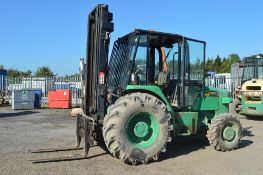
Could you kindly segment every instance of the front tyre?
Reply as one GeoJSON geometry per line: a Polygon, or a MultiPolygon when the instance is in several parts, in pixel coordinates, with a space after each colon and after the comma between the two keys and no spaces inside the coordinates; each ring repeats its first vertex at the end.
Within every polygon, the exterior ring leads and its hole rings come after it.
{"type": "Polygon", "coordinates": [[[230,151],[237,148],[241,138],[242,134],[242,130],[241,125],[239,119],[230,114],[218,114],[220,115],[216,117],[211,120],[211,124],[209,125],[209,129],[207,133],[207,137],[209,141],[210,145],[212,145],[216,150],[221,151],[230,151]]]}
{"type": "Polygon", "coordinates": [[[120,98],[111,106],[110,106],[107,114],[104,119],[103,132],[105,142],[108,149],[113,155],[115,157],[127,163],[135,164],[140,163],[146,163],[152,159],[157,160],[160,153],[166,151],[166,145],[168,141],[171,141],[170,130],[172,130],[170,123],[171,116],[166,107],[164,103],[154,96],[149,94],[143,93],[132,93],[120,98]]]}

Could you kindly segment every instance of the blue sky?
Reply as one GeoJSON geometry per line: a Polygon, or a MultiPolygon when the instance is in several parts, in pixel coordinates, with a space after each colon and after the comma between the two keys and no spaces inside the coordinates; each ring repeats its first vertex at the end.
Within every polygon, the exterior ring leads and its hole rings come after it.
{"type": "Polygon", "coordinates": [[[262,9],[263,5],[263,0],[255,0],[251,1],[243,0],[181,0],[164,0],[160,1],[148,0],[113,1],[77,0],[0,0],[0,64],[2,64],[7,68],[17,68],[21,70],[31,70],[34,72],[40,66],[48,66],[56,73],[60,75],[71,74],[78,72],[79,58],[86,56],[87,17],[89,12],[99,3],[108,4],[110,10],[114,16],[115,30],[111,37],[111,44],[119,37],[134,30],[135,28],[152,29],[159,31],[181,34],[190,37],[206,41],[207,43],[207,57],[214,57],[218,54],[223,57],[233,53],[237,53],[242,57],[263,52],[263,13],[262,9]]]}

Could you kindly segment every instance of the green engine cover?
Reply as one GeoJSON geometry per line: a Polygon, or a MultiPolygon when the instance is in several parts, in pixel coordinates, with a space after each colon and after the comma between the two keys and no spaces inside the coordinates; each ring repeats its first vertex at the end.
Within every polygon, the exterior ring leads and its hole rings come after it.
{"type": "Polygon", "coordinates": [[[202,96],[198,96],[196,99],[196,101],[193,106],[192,110],[197,111],[214,111],[215,113],[215,115],[217,115],[221,113],[226,113],[229,111],[228,107],[229,103],[233,102],[232,98],[228,97],[228,92],[224,89],[219,89],[212,87],[205,87],[204,90],[204,92],[202,96]]]}

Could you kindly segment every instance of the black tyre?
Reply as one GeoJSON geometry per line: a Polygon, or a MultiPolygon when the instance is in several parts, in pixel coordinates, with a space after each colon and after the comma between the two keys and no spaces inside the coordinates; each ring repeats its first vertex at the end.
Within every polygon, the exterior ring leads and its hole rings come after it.
{"type": "Polygon", "coordinates": [[[172,130],[172,126],[170,124],[171,115],[167,110],[166,105],[156,97],[152,95],[144,93],[132,93],[118,99],[114,104],[110,106],[107,114],[104,120],[103,133],[104,139],[108,150],[112,153],[114,157],[120,159],[126,163],[136,164],[138,163],[142,163],[146,164],[151,159],[157,160],[160,153],[166,151],[166,144],[171,141],[170,130],[172,130]]]}
{"type": "Polygon", "coordinates": [[[212,145],[216,150],[221,151],[230,151],[237,148],[240,142],[240,141],[242,134],[242,128],[239,119],[230,114],[220,114],[220,115],[216,117],[211,120],[211,124],[209,125],[209,129],[207,133],[207,137],[209,141],[210,145],[212,145]]]}

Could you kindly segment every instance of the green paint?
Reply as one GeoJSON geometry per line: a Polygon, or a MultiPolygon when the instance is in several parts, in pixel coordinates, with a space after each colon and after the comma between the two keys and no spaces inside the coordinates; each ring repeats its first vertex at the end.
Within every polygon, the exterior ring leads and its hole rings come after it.
{"type": "Polygon", "coordinates": [[[228,93],[227,91],[223,89],[219,89],[212,87],[204,87],[204,92],[202,96],[198,96],[195,103],[194,102],[193,109],[191,110],[198,111],[215,111],[215,114],[225,113],[228,112],[228,104],[232,102],[232,98],[230,98],[228,97],[228,93]]]}
{"type": "Polygon", "coordinates": [[[147,124],[148,123],[143,122],[139,122],[135,125],[134,130],[134,132],[135,136],[142,138],[146,136],[148,134],[149,128],[147,124]]]}
{"type": "Polygon", "coordinates": [[[168,101],[160,88],[160,87],[152,85],[127,85],[126,90],[129,91],[141,92],[141,91],[145,92],[149,92],[155,94],[156,94],[157,97],[159,97],[159,99],[163,101],[167,106],[168,111],[173,113],[173,110],[169,102],[168,101]]]}
{"type": "Polygon", "coordinates": [[[232,127],[228,126],[224,128],[226,129],[223,130],[223,138],[227,140],[227,141],[231,141],[235,138],[236,134],[235,130],[232,128],[232,127]]]}
{"type": "Polygon", "coordinates": [[[148,148],[154,144],[159,134],[159,130],[158,123],[155,117],[154,118],[154,114],[147,112],[141,112],[137,113],[130,118],[126,126],[126,132],[125,130],[128,139],[130,143],[134,145],[137,148],[144,149],[148,148]]]}
{"type": "Polygon", "coordinates": [[[222,99],[227,97],[229,96],[227,90],[225,89],[218,89],[219,95],[219,101],[220,101],[218,110],[216,111],[215,112],[215,116],[217,116],[222,113],[228,113],[229,111],[229,103],[222,103],[223,100],[222,99]]]}
{"type": "Polygon", "coordinates": [[[261,100],[259,101],[246,101],[245,97],[243,95],[241,99],[242,107],[242,113],[247,115],[256,116],[261,116],[262,118],[263,114],[263,96],[261,96],[261,100]]]}
{"type": "Polygon", "coordinates": [[[204,97],[206,96],[202,97],[198,96],[200,97],[197,97],[196,101],[193,106],[193,110],[198,111],[207,111],[212,110],[214,111],[219,109],[219,98],[217,97],[212,96],[211,98],[210,96],[204,97]]]}
{"type": "MultiPolygon", "coordinates": [[[[191,134],[195,134],[198,128],[198,112],[177,112],[176,114],[175,112],[175,117],[177,129],[177,130],[181,131],[178,133],[184,133],[189,135],[191,134]]],[[[177,133],[176,133],[177,135],[179,134],[177,133]]]]}
{"type": "Polygon", "coordinates": [[[230,144],[237,140],[238,139],[237,132],[238,134],[239,126],[235,123],[230,123],[222,129],[221,133],[222,139],[226,144],[230,144]]]}
{"type": "Polygon", "coordinates": [[[233,102],[233,98],[227,97],[222,97],[222,103],[224,104],[228,104],[233,102]]]}
{"type": "Polygon", "coordinates": [[[199,111],[198,114],[199,115],[198,120],[199,118],[198,122],[198,126],[203,125],[208,125],[208,120],[210,120],[215,117],[215,111],[199,111]]]}

